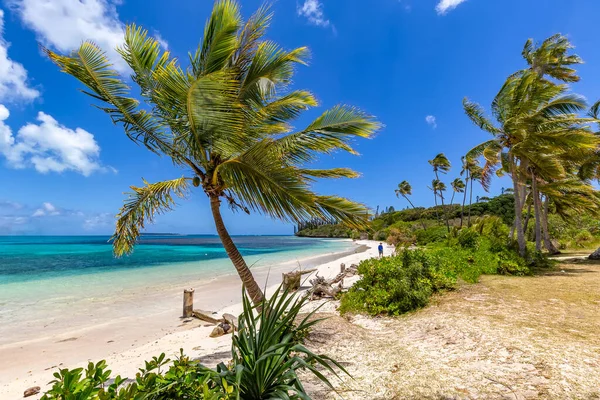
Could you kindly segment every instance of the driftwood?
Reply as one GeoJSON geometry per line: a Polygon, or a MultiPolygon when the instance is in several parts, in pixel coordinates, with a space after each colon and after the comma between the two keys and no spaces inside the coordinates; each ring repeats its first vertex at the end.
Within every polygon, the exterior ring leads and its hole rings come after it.
{"type": "Polygon", "coordinates": [[[238,324],[238,318],[231,314],[225,313],[223,316],[224,321],[228,323],[232,326],[234,330],[237,330],[238,324]]]}
{"type": "Polygon", "coordinates": [[[357,266],[354,264],[346,268],[345,264],[341,264],[340,269],[341,272],[335,277],[331,279],[326,279],[317,275],[314,279],[310,280],[311,285],[313,286],[310,292],[310,297],[311,299],[323,297],[330,297],[335,298],[339,292],[343,289],[343,282],[344,278],[355,275],[357,272],[357,266]]]}
{"type": "Polygon", "coordinates": [[[309,270],[305,270],[295,271],[288,273],[283,273],[282,275],[283,289],[286,290],[295,291],[299,289],[301,284],[301,279],[303,275],[309,274],[316,271],[316,269],[309,270]]]}
{"type": "Polygon", "coordinates": [[[197,309],[192,311],[192,316],[197,318],[203,321],[213,324],[217,324],[223,321],[223,319],[214,317],[214,313],[207,311],[199,310],[197,309]]]}

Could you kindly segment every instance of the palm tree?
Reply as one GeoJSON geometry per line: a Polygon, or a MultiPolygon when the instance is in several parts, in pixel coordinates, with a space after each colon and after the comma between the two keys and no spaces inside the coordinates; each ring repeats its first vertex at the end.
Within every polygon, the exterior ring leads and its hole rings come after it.
{"type": "Polygon", "coordinates": [[[537,74],[540,79],[546,76],[564,82],[578,82],[580,79],[576,71],[569,66],[583,63],[583,60],[578,56],[574,54],[567,54],[574,48],[566,37],[560,34],[556,34],[544,40],[539,46],[535,45],[533,39],[528,39],[525,44],[522,53],[523,57],[529,65],[529,69],[537,74]]]}
{"type": "Polygon", "coordinates": [[[477,160],[468,157],[464,156],[461,158],[463,165],[460,175],[466,174],[466,179],[465,177],[466,185],[463,200],[461,214],[461,228],[463,224],[464,212],[467,194],[467,187],[469,192],[469,205],[467,223],[467,227],[471,227],[471,213],[473,194],[473,185],[474,181],[481,181],[482,175],[483,170],[478,164],[477,160]]]}
{"type": "Polygon", "coordinates": [[[586,106],[584,100],[576,95],[567,94],[567,87],[541,80],[533,73],[526,71],[521,74],[510,77],[492,103],[492,111],[499,125],[495,125],[484,116],[481,107],[466,100],[464,102],[465,111],[471,120],[482,129],[492,134],[494,138],[475,147],[468,154],[469,159],[483,156],[486,162],[482,172],[482,181],[484,188],[489,186],[490,175],[500,167],[501,171],[508,171],[512,177],[514,188],[517,239],[521,255],[525,255],[525,241],[521,217],[527,178],[531,179],[536,219],[536,242],[539,248],[541,244],[538,180],[543,177],[547,180],[557,179],[565,175],[565,170],[560,158],[562,154],[569,152],[585,152],[595,147],[597,141],[591,133],[588,126],[590,119],[580,117],[576,114],[586,106]]]}
{"type": "MultiPolygon", "coordinates": [[[[429,164],[433,167],[433,170],[435,175],[435,179],[439,182],[439,172],[446,174],[450,170],[451,166],[450,162],[447,158],[443,153],[439,153],[439,154],[435,156],[432,160],[429,160],[429,164]]],[[[444,216],[448,231],[449,233],[450,229],[449,222],[447,214],[447,210],[445,209],[444,202],[444,198],[442,194],[440,194],[441,203],[444,216]]]]}
{"type": "Polygon", "coordinates": [[[452,205],[456,193],[464,193],[465,191],[465,183],[462,179],[458,178],[457,178],[451,182],[451,184],[453,191],[450,204],[452,205]]]}
{"type": "MultiPolygon", "coordinates": [[[[412,196],[412,187],[408,181],[404,180],[399,184],[397,189],[395,189],[395,192],[397,197],[401,196],[405,198],[414,210],[416,210],[416,208],[408,196],[412,196]]],[[[426,229],[426,227],[420,216],[421,223],[423,227],[423,229],[426,229]]]]}
{"type": "Polygon", "coordinates": [[[356,177],[356,173],[346,168],[310,169],[305,166],[320,155],[342,150],[355,154],[349,142],[355,138],[369,138],[381,126],[374,118],[353,107],[340,105],[328,110],[302,130],[291,132],[291,122],[305,110],[318,104],[311,92],[301,90],[285,91],[292,80],[295,65],[307,63],[308,50],[303,47],[288,51],[263,37],[272,17],[269,7],[262,7],[244,23],[235,0],[219,0],[215,4],[199,46],[189,57],[189,65],[182,67],[179,62],[143,29],[134,25],[127,26],[124,45],[117,50],[132,70],[132,80],[138,87],[144,106],[135,98],[126,82],[114,69],[103,51],[91,42],[84,42],[78,50],[68,55],[61,55],[46,49],[47,56],[63,70],[87,86],[85,93],[101,103],[100,107],[116,123],[121,125],[130,139],[157,154],[169,157],[175,165],[182,168],[184,175],[177,179],[154,183],[144,181],[141,187],[134,187],[119,214],[113,239],[116,256],[130,253],[144,226],[157,216],[175,207],[175,197],[184,198],[196,187],[208,197],[217,232],[251,299],[256,305],[262,301],[264,295],[228,232],[220,214],[223,199],[233,210],[253,211],[281,220],[295,222],[316,219],[333,220],[362,227],[367,210],[364,206],[340,197],[317,195],[310,187],[316,178],[356,177]]]}

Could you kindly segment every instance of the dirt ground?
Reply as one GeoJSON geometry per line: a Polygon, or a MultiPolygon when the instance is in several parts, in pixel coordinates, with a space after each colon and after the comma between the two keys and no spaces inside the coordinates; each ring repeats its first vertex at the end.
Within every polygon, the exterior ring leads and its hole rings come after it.
{"type": "Polygon", "coordinates": [[[478,284],[461,286],[458,290],[435,297],[427,308],[399,318],[370,318],[359,316],[346,319],[335,313],[335,303],[328,304],[325,312],[329,319],[318,325],[310,336],[309,347],[340,361],[354,378],[332,379],[339,396],[310,379],[308,386],[314,400],[337,399],[560,399],[600,399],[600,264],[582,260],[564,260],[554,270],[534,277],[484,276],[478,284]]]}

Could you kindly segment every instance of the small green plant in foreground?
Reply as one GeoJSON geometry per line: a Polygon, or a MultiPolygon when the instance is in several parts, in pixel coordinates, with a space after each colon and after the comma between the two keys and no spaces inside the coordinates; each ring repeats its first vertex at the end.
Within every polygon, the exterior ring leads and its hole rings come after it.
{"type": "Polygon", "coordinates": [[[184,355],[183,350],[173,362],[163,354],[148,361],[132,382],[118,376],[112,380],[105,361],[90,363],[85,371],[81,368],[71,370],[63,369],[54,374],[55,380],[51,382],[52,388],[43,395],[42,400],[143,400],[192,399],[203,400],[290,399],[310,399],[296,373],[302,369],[311,372],[322,382],[333,390],[331,382],[324,376],[322,371],[328,371],[338,377],[338,371],[346,372],[341,365],[327,356],[314,354],[301,343],[307,332],[321,320],[313,318],[316,309],[298,322],[301,309],[307,301],[307,297],[296,297],[291,293],[278,289],[269,300],[263,300],[259,308],[265,312],[259,312],[251,303],[244,291],[243,298],[244,311],[239,318],[238,331],[234,334],[232,344],[232,361],[229,365],[219,364],[216,369],[210,369],[184,355]]]}

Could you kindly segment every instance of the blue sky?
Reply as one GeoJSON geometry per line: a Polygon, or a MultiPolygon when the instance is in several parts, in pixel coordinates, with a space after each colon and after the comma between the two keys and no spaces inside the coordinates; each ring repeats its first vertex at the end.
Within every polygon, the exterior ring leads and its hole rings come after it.
{"type": "MultiPolygon", "coordinates": [[[[557,32],[567,34],[586,63],[578,68],[583,79],[572,88],[592,102],[600,97],[600,50],[597,39],[597,17],[600,13],[600,3],[596,0],[561,1],[557,0],[280,0],[274,4],[275,18],[267,36],[288,48],[307,45],[312,52],[311,66],[298,68],[294,87],[314,91],[322,105],[310,111],[296,123],[301,127],[325,109],[339,103],[355,105],[375,115],[386,126],[375,139],[358,143],[359,157],[339,154],[318,164],[324,166],[349,166],[363,173],[360,179],[321,182],[316,185],[322,193],[346,196],[372,206],[407,206],[393,194],[397,183],[405,179],[413,184],[415,204],[432,205],[434,197],[426,187],[433,177],[427,161],[440,152],[446,153],[455,166],[445,181],[458,177],[460,156],[486,138],[463,114],[461,100],[465,95],[487,107],[507,75],[524,66],[520,53],[527,37],[540,41],[557,32]]],[[[181,0],[174,2],[151,0],[1,0],[0,76],[0,234],[111,234],[116,214],[130,185],[182,176],[167,159],[159,158],[129,141],[105,114],[90,106],[91,100],[76,90],[81,86],[72,78],[59,72],[40,52],[39,43],[65,53],[84,40],[91,39],[109,51],[121,41],[123,24],[133,22],[144,26],[166,43],[172,52],[185,61],[188,52],[197,46],[213,2],[206,0],[181,0]]],[[[202,192],[197,192],[174,212],[159,217],[149,232],[214,233],[207,200],[202,192]]],[[[268,234],[291,233],[292,227],[257,215],[248,216],[225,211],[226,222],[233,234],[268,234]]],[[[261,1],[243,0],[243,14],[247,16],[259,6],[261,1]]],[[[491,188],[494,195],[509,183],[497,180],[491,188]]]]}

